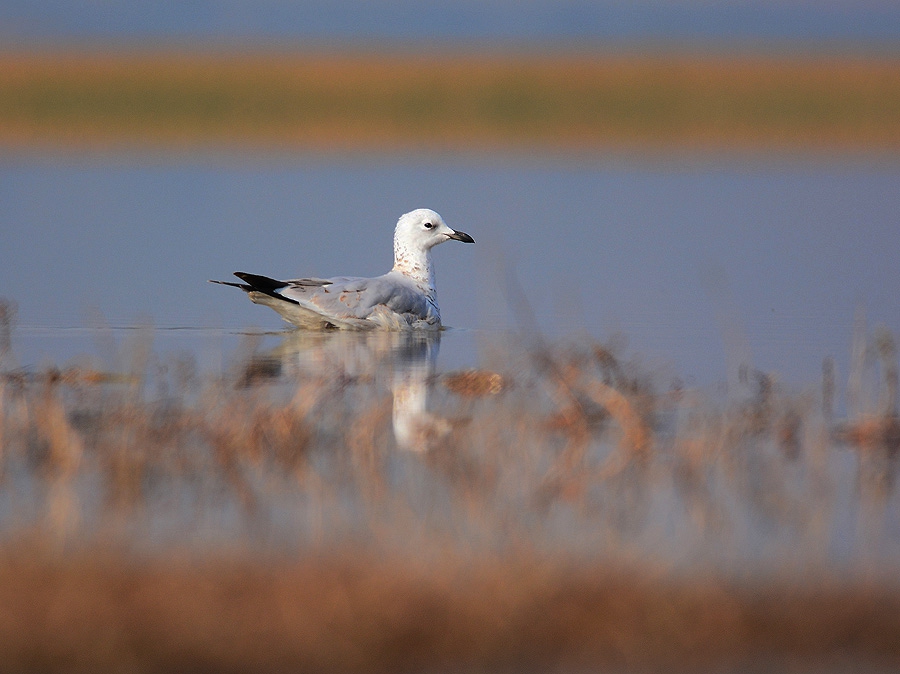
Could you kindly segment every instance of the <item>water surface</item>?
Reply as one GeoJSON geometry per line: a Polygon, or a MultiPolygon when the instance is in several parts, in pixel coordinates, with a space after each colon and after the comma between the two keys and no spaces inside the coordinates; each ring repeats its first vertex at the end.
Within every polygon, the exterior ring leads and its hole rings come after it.
{"type": "Polygon", "coordinates": [[[450,41],[479,42],[493,46],[511,41],[550,44],[571,43],[596,45],[694,42],[732,45],[736,42],[757,45],[762,42],[854,44],[867,47],[896,44],[900,29],[897,4],[883,0],[810,3],[793,1],[700,3],[688,0],[627,2],[620,0],[550,2],[546,0],[442,3],[429,1],[368,3],[357,0],[288,2],[284,0],[267,0],[249,5],[231,2],[178,3],[161,1],[151,6],[132,0],[73,4],[49,0],[34,2],[6,0],[0,4],[0,35],[14,43],[26,43],[143,40],[271,43],[278,40],[303,44],[328,45],[380,41],[404,48],[446,44],[450,41]]]}
{"type": "Polygon", "coordinates": [[[895,450],[860,451],[843,443],[821,397],[824,359],[833,359],[838,415],[890,402],[890,354],[859,335],[900,335],[900,167],[873,158],[669,158],[664,160],[438,156],[208,156],[198,158],[116,155],[75,158],[7,157],[0,165],[0,295],[17,304],[1,393],[7,437],[0,528],[7,533],[33,526],[87,535],[101,530],[143,545],[232,541],[280,549],[355,540],[402,548],[446,540],[463,549],[489,549],[521,542],[589,557],[653,553],[673,564],[802,569],[824,560],[838,568],[890,570],[899,557],[895,450]],[[239,269],[281,277],[379,274],[390,268],[392,227],[402,211],[429,206],[478,241],[474,247],[448,243],[435,249],[438,294],[447,329],[440,337],[312,335],[286,331],[275,312],[252,304],[238,290],[207,283],[239,269]],[[645,462],[621,459],[629,424],[598,399],[607,382],[636,408],[650,399],[646,422],[653,448],[645,462]],[[508,384],[501,393],[471,396],[452,387],[454,373],[474,366],[501,371],[508,384]],[[592,426],[572,432],[556,381],[567,370],[592,426]],[[42,381],[44,365],[73,365],[74,384],[42,381]],[[41,439],[47,424],[61,409],[73,431],[41,439]],[[560,369],[550,372],[532,349],[544,338],[560,369]],[[723,412],[722,393],[746,405],[723,412]]]}
{"type": "Polygon", "coordinates": [[[241,270],[281,277],[381,274],[391,266],[391,229],[400,213],[422,205],[439,210],[450,225],[474,235],[477,246],[444,245],[435,250],[438,294],[445,323],[460,330],[456,343],[441,349],[455,363],[471,361],[479,332],[523,327],[533,311],[538,329],[551,337],[584,333],[601,340],[624,339],[630,349],[690,384],[707,385],[728,381],[742,365],[777,374],[784,381],[801,386],[818,381],[824,357],[836,358],[840,380],[847,377],[855,314],[899,333],[900,168],[894,162],[865,157],[673,158],[658,160],[429,156],[209,156],[197,158],[121,155],[68,158],[8,157],[0,163],[0,294],[18,303],[16,353],[23,364],[69,357],[78,328],[156,326],[173,349],[208,347],[205,329],[278,331],[283,324],[274,312],[251,304],[238,291],[205,282],[241,270]]]}

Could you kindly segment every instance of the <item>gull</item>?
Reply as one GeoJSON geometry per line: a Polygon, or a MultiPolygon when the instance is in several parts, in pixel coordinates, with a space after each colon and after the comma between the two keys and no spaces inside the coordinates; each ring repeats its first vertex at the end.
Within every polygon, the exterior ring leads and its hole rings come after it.
{"type": "Polygon", "coordinates": [[[436,330],[441,328],[441,318],[436,296],[435,277],[431,255],[432,247],[451,239],[474,244],[474,239],[466,233],[451,229],[436,211],[422,208],[402,215],[397,222],[394,235],[394,266],[384,275],[372,278],[353,277],[309,278],[278,280],[264,276],[242,272],[233,273],[244,282],[210,281],[244,290],[252,302],[270,307],[280,314],[284,320],[298,327],[311,330],[335,329],[352,330],[404,330],[415,329],[436,330]]]}

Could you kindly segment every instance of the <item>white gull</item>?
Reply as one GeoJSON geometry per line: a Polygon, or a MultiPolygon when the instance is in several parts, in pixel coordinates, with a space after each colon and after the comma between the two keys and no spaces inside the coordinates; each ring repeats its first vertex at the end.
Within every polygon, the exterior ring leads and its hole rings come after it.
{"type": "Polygon", "coordinates": [[[270,307],[290,323],[301,328],[317,330],[333,328],[349,330],[383,329],[390,330],[424,329],[435,330],[441,328],[441,318],[436,296],[435,277],[430,248],[451,239],[467,243],[475,243],[470,235],[449,228],[438,213],[429,209],[417,209],[401,216],[396,226],[394,236],[394,266],[387,274],[372,278],[351,277],[317,278],[304,278],[282,281],[263,276],[241,272],[234,272],[244,283],[217,281],[210,282],[237,287],[245,291],[253,302],[270,307]]]}

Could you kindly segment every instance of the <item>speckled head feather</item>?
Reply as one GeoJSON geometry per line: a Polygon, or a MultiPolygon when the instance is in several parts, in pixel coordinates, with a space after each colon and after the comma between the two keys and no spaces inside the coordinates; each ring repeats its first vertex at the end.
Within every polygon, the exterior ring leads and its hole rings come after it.
{"type": "Polygon", "coordinates": [[[401,273],[412,279],[433,297],[435,290],[434,270],[429,250],[439,244],[451,239],[469,243],[475,242],[468,234],[451,229],[437,212],[429,209],[421,208],[407,213],[400,217],[396,226],[394,236],[394,263],[393,270],[401,273]]]}

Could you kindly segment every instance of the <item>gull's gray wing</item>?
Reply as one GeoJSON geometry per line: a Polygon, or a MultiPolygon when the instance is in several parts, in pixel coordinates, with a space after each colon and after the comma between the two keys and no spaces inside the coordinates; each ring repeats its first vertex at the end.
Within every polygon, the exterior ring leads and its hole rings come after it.
{"type": "Polygon", "coordinates": [[[430,297],[409,278],[398,272],[392,272],[375,278],[337,277],[329,279],[307,278],[282,281],[268,277],[241,272],[234,272],[245,283],[215,282],[238,287],[245,291],[254,303],[265,305],[275,310],[287,321],[300,327],[317,330],[332,327],[344,329],[365,329],[380,328],[392,330],[404,330],[409,328],[440,329],[440,316],[434,299],[430,297]]]}
{"type": "Polygon", "coordinates": [[[325,286],[334,283],[337,279],[328,279],[312,277],[306,277],[308,278],[303,278],[287,280],[282,282],[287,285],[306,286],[325,286]]]}
{"type": "Polygon", "coordinates": [[[321,285],[308,283],[306,279],[289,282],[287,286],[276,291],[283,297],[318,312],[324,317],[342,320],[363,320],[377,318],[386,311],[403,316],[407,322],[432,319],[437,315],[433,303],[412,281],[400,274],[391,272],[382,276],[372,278],[336,277],[321,285]]]}

